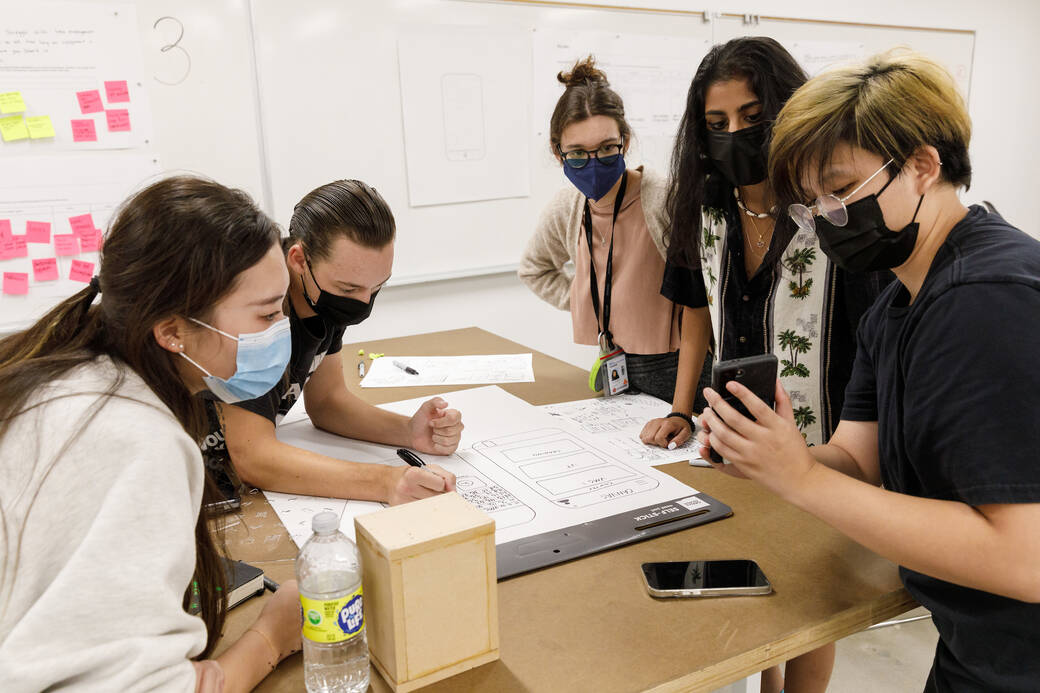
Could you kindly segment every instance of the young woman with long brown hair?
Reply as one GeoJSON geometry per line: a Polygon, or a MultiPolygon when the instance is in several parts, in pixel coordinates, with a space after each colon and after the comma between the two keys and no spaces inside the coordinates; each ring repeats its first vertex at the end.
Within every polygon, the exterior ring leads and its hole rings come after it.
{"type": "Polygon", "coordinates": [[[105,238],[98,277],[26,330],[0,340],[0,666],[6,691],[36,691],[73,685],[100,690],[249,690],[283,657],[300,647],[299,599],[293,582],[282,586],[250,629],[216,660],[207,660],[221,634],[225,614],[223,566],[200,506],[209,493],[198,443],[207,430],[203,395],[223,398],[236,389],[267,389],[282,377],[288,357],[281,305],[288,282],[275,225],[244,193],[193,177],[172,177],[153,184],[131,197],[118,211],[105,238]]]}

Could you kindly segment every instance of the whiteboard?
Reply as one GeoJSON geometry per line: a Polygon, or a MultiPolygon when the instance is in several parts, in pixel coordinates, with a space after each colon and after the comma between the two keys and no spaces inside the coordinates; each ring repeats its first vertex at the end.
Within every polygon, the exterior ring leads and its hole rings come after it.
{"type": "MultiPolygon", "coordinates": [[[[109,149],[113,135],[100,129],[97,149],[78,144],[74,152],[67,141],[67,122],[54,122],[57,137],[53,141],[10,144],[0,149],[0,160],[21,184],[16,191],[0,194],[0,218],[10,218],[18,229],[25,215],[56,221],[55,234],[65,215],[91,211],[98,226],[104,228],[116,202],[153,179],[158,170],[199,173],[246,191],[263,203],[264,181],[256,102],[254,62],[247,0],[137,0],[128,14],[136,16],[136,29],[120,35],[133,37],[132,45],[117,47],[128,65],[125,74],[115,65],[109,66],[113,77],[130,76],[132,132],[125,135],[127,150],[109,149]],[[68,181],[83,180],[78,192],[41,216],[40,204],[24,211],[20,202],[30,190],[37,197],[58,181],[49,179],[39,154],[76,157],[61,169],[68,181]],[[137,103],[147,103],[148,109],[135,111],[137,103]],[[21,161],[21,168],[12,172],[10,164],[21,161]]],[[[27,327],[51,307],[83,285],[67,281],[71,259],[58,257],[59,281],[31,287],[28,296],[0,295],[0,334],[27,327]]],[[[43,18],[59,6],[51,3],[0,3],[11,6],[4,16],[33,9],[43,18]]],[[[98,0],[66,0],[77,5],[118,10],[120,4],[98,0]]],[[[44,250],[43,246],[30,246],[29,261],[44,250]]],[[[96,252],[75,259],[96,264],[96,252]]],[[[2,263],[5,270],[25,272],[27,268],[2,263]]],[[[38,99],[36,106],[59,109],[38,99]]],[[[21,80],[15,80],[9,88],[17,88],[21,80]]]]}
{"type": "MultiPolygon", "coordinates": [[[[531,127],[515,134],[515,147],[528,149],[530,195],[525,197],[425,206],[410,206],[397,43],[403,36],[432,29],[466,27],[530,35],[524,49],[494,56],[523,66],[532,76],[529,84],[517,83],[525,104],[539,103],[538,94],[547,91],[552,102],[560,89],[553,71],[534,74],[533,48],[537,32],[561,32],[568,36],[580,31],[667,38],[699,44],[704,52],[710,46],[711,28],[699,15],[512,3],[460,2],[456,0],[361,2],[314,0],[303,5],[282,0],[256,0],[252,3],[264,138],[275,217],[286,225],[295,203],[312,188],[338,178],[359,178],[376,187],[395,213],[398,231],[392,284],[514,269],[543,207],[559,189],[570,186],[549,150],[547,114],[533,113],[531,127]]],[[[627,162],[631,167],[647,161],[663,172],[671,147],[638,132],[627,162]]],[[[676,81],[688,86],[700,55],[676,81]]],[[[570,62],[584,56],[583,49],[575,49],[570,62]]]]}
{"type": "MultiPolygon", "coordinates": [[[[162,170],[196,172],[249,192],[285,228],[296,201],[312,188],[338,178],[360,178],[374,185],[390,203],[398,223],[394,284],[514,269],[543,207],[558,189],[570,187],[548,148],[548,114],[562,88],[554,79],[558,67],[589,52],[596,53],[625,102],[636,134],[627,162],[666,170],[673,140],[667,123],[655,118],[652,110],[682,107],[691,76],[709,45],[740,35],[772,35],[797,54],[823,64],[830,57],[856,57],[904,44],[937,57],[949,68],[969,96],[975,33],[766,18],[750,23],[728,14],[706,22],[700,13],[476,0],[388,0],[381,2],[250,0],[136,0],[142,72],[134,88],[146,91],[151,109],[149,152],[162,170]],[[527,132],[516,133],[516,146],[527,150],[528,196],[415,207],[410,203],[398,52],[400,39],[434,27],[530,36],[529,49],[514,49],[495,58],[523,65],[532,77],[515,89],[529,107],[527,132]]],[[[1,299],[0,334],[38,319],[46,306],[1,299]]],[[[99,0],[69,0],[86,4],[109,4],[99,0]]]]}
{"type": "Polygon", "coordinates": [[[715,20],[715,41],[719,43],[741,36],[768,35],[782,44],[806,67],[811,76],[830,65],[862,59],[895,47],[907,47],[925,54],[943,64],[950,72],[966,100],[970,97],[970,88],[975,36],[973,31],[899,27],[818,21],[757,17],[749,22],[738,16],[724,16],[715,20]]]}

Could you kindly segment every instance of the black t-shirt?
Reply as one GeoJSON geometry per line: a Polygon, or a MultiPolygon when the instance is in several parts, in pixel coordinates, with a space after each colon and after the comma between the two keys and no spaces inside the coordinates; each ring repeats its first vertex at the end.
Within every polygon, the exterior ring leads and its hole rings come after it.
{"type": "MultiPolygon", "coordinates": [[[[726,324],[723,344],[717,346],[720,360],[740,358],[771,352],[772,301],[778,294],[776,287],[781,278],[779,265],[783,254],[796,233],[796,228],[786,213],[778,218],[773,238],[760,266],[752,277],[747,276],[744,259],[744,246],[738,208],[731,187],[724,187],[714,194],[715,206],[723,211],[727,229],[726,255],[718,284],[726,289],[720,292],[726,324]]],[[[828,338],[825,342],[828,352],[824,358],[827,368],[824,381],[828,396],[822,399],[821,423],[825,442],[836,427],[856,350],[856,330],[861,317],[894,277],[890,272],[849,273],[829,263],[828,272],[833,294],[831,304],[834,309],[827,312],[825,328],[828,338]]],[[[661,291],[662,295],[678,304],[693,308],[706,307],[708,303],[701,267],[684,267],[669,260],[666,264],[661,291]]]]}
{"type": "MultiPolygon", "coordinates": [[[[1040,344],[1040,243],[979,206],[973,206],[964,219],[955,226],[936,256],[916,300],[908,306],[909,292],[897,281],[887,288],[859,325],[859,346],[841,418],[856,421],[877,421],[881,477],[887,489],[915,496],[961,502],[972,505],[1040,502],[1040,370],[1036,365],[1040,344]]],[[[931,612],[940,635],[929,689],[938,691],[1040,691],[1040,606],[949,583],[905,568],[899,568],[907,590],[931,612]]],[[[961,560],[971,562],[976,558],[966,553],[961,560]]]]}
{"type": "MultiPolygon", "coordinates": [[[[305,318],[298,317],[290,302],[289,316],[291,331],[292,350],[286,377],[267,394],[256,399],[239,402],[234,405],[260,415],[277,424],[299,398],[306,383],[326,355],[341,351],[344,328],[333,325],[320,316],[305,318]]],[[[229,459],[222,428],[213,405],[208,404],[211,433],[203,441],[202,450],[208,468],[215,471],[222,471],[229,459]]]]}

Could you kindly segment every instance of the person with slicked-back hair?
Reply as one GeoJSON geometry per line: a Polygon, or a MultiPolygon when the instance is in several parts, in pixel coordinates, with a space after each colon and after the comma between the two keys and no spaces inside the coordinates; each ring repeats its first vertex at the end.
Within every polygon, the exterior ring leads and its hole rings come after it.
{"type": "MultiPolygon", "coordinates": [[[[627,169],[625,159],[633,137],[621,99],[590,55],[556,78],[565,86],[551,117],[549,146],[571,185],[559,192],[544,211],[520,261],[519,277],[536,295],[557,308],[571,311],[574,342],[601,346],[601,353],[624,350],[631,391],[641,391],[671,402],[677,369],[680,317],[676,306],[657,292],[666,256],[664,237],[668,223],[665,211],[666,179],[645,167],[627,169]]],[[[606,385],[601,374],[597,385],[606,385]]]]}
{"type": "Polygon", "coordinates": [[[142,189],[120,207],[106,235],[97,278],[25,330],[0,341],[0,686],[7,693],[64,689],[127,691],[168,690],[203,692],[252,689],[284,656],[300,648],[299,600],[295,582],[284,583],[249,630],[218,658],[208,660],[222,631],[226,609],[224,568],[200,505],[214,497],[198,447],[207,427],[203,397],[229,397],[245,380],[276,382],[284,370],[289,346],[280,307],[288,283],[274,223],[243,193],[197,177],[170,177],[142,189]]]}
{"type": "Polygon", "coordinates": [[[1040,690],[1040,435],[1035,416],[1040,409],[1040,324],[1040,243],[983,206],[965,207],[958,194],[972,182],[969,149],[971,126],[966,105],[947,70],[924,56],[900,50],[822,73],[795,92],[777,117],[769,160],[769,175],[783,209],[802,230],[815,234],[830,260],[855,272],[891,268],[896,277],[859,323],[856,355],[838,426],[827,444],[808,448],[798,430],[790,396],[778,382],[775,411],[738,384],[728,387],[758,421],[746,419],[709,388],[699,439],[732,462],[723,471],[750,478],[899,565],[903,584],[930,613],[940,636],[925,692],[1032,692],[1040,690]]]}
{"type": "Polygon", "coordinates": [[[423,468],[360,463],[337,459],[283,443],[275,437],[275,427],[301,396],[312,423],[325,431],[351,438],[408,447],[431,455],[449,455],[457,448],[462,428],[461,415],[438,396],[426,401],[411,418],[391,413],[364,402],[346,388],[340,351],[345,330],[370,316],[377,294],[391,276],[396,223],[388,205],[376,189],[359,180],[338,180],[316,188],[297,203],[282,245],[290,283],[284,306],[291,328],[292,351],[286,378],[263,396],[231,403],[212,403],[210,429],[202,444],[209,469],[250,485],[274,491],[385,502],[397,504],[454,490],[454,475],[433,463],[423,468]]]}

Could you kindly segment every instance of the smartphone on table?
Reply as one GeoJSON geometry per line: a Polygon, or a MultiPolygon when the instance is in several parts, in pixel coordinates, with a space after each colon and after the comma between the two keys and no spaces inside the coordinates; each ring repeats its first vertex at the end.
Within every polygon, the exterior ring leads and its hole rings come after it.
{"type": "MultiPolygon", "coordinates": [[[[711,388],[742,415],[755,421],[755,419],[740,400],[726,389],[726,384],[731,381],[736,381],[743,385],[771,408],[775,406],[775,392],[778,362],[774,354],[763,354],[718,362],[713,365],[711,388]]],[[[721,464],[726,461],[715,451],[711,449],[710,456],[712,461],[721,464]]]]}
{"type": "Polygon", "coordinates": [[[642,563],[642,572],[647,591],[654,597],[665,598],[764,595],[772,592],[771,583],[754,560],[716,560],[642,563]]]}

